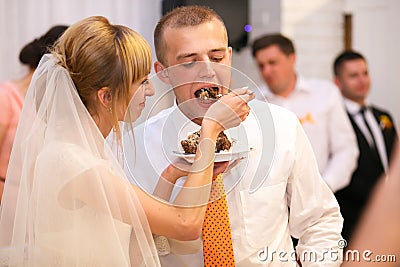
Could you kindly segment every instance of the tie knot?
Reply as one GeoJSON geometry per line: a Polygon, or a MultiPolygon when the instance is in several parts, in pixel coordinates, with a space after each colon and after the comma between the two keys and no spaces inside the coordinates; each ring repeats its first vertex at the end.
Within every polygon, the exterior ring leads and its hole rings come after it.
{"type": "Polygon", "coordinates": [[[363,115],[365,115],[365,113],[368,109],[368,107],[367,106],[363,106],[361,107],[359,112],[363,115]]]}
{"type": "Polygon", "coordinates": [[[222,179],[222,174],[221,173],[217,175],[212,177],[212,181],[216,181],[218,179],[222,179]]]}

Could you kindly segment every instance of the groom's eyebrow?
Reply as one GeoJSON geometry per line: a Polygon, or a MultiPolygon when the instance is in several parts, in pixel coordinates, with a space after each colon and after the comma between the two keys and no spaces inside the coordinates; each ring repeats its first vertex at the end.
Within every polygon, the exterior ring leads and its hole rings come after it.
{"type": "Polygon", "coordinates": [[[220,47],[222,48],[218,48],[210,50],[210,52],[225,52],[227,50],[226,47],[220,47]]]}
{"type": "MultiPolygon", "coordinates": [[[[184,53],[180,54],[175,58],[178,60],[188,58],[195,57],[199,54],[194,52],[190,52],[188,53],[184,53]]],[[[218,47],[220,48],[215,48],[208,51],[207,50],[207,54],[217,52],[226,52],[227,48],[225,47],[218,47]]]]}
{"type": "Polygon", "coordinates": [[[178,60],[186,58],[194,57],[198,54],[196,53],[184,53],[182,54],[181,54],[177,56],[177,60],[178,60]]]}

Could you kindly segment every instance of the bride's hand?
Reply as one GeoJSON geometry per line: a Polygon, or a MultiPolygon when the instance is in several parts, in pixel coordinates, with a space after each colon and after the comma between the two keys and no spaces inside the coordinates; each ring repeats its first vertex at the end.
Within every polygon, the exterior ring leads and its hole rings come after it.
{"type": "Polygon", "coordinates": [[[217,130],[222,131],[226,129],[238,126],[241,122],[245,120],[251,110],[247,103],[255,98],[255,94],[247,89],[238,89],[227,94],[223,96],[211,106],[206,113],[203,119],[203,124],[208,123],[212,123],[216,125],[217,130]]]}
{"type": "Polygon", "coordinates": [[[169,165],[167,167],[162,173],[161,176],[164,179],[173,184],[175,184],[176,180],[184,176],[187,176],[191,168],[191,164],[189,163],[185,160],[178,158],[177,158],[169,165]]]}

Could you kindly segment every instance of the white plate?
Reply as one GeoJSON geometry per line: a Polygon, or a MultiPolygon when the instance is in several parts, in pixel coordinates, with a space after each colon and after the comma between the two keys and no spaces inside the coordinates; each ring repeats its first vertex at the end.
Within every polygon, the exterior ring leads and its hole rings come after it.
{"type": "MultiPolygon", "coordinates": [[[[241,151],[231,151],[225,152],[227,151],[223,151],[216,153],[215,154],[215,158],[214,162],[219,162],[230,161],[238,159],[247,156],[250,150],[245,150],[241,151]]],[[[177,151],[173,151],[172,154],[177,157],[184,159],[189,162],[193,163],[195,156],[195,154],[189,154],[182,152],[177,151]]]]}

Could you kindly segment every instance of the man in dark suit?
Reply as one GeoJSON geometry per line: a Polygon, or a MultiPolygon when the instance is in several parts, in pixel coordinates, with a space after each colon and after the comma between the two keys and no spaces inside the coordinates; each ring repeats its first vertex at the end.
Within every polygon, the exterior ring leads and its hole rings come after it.
{"type": "Polygon", "coordinates": [[[346,51],[337,56],[334,62],[334,66],[335,82],[341,91],[343,96],[347,112],[356,135],[359,149],[358,165],[352,176],[349,186],[335,193],[335,195],[339,203],[344,220],[344,225],[342,234],[345,239],[349,239],[355,228],[362,212],[369,198],[371,191],[382,174],[386,173],[396,139],[397,135],[392,118],[389,113],[369,104],[366,100],[370,87],[370,78],[366,60],[360,53],[353,51],[346,51]]]}

